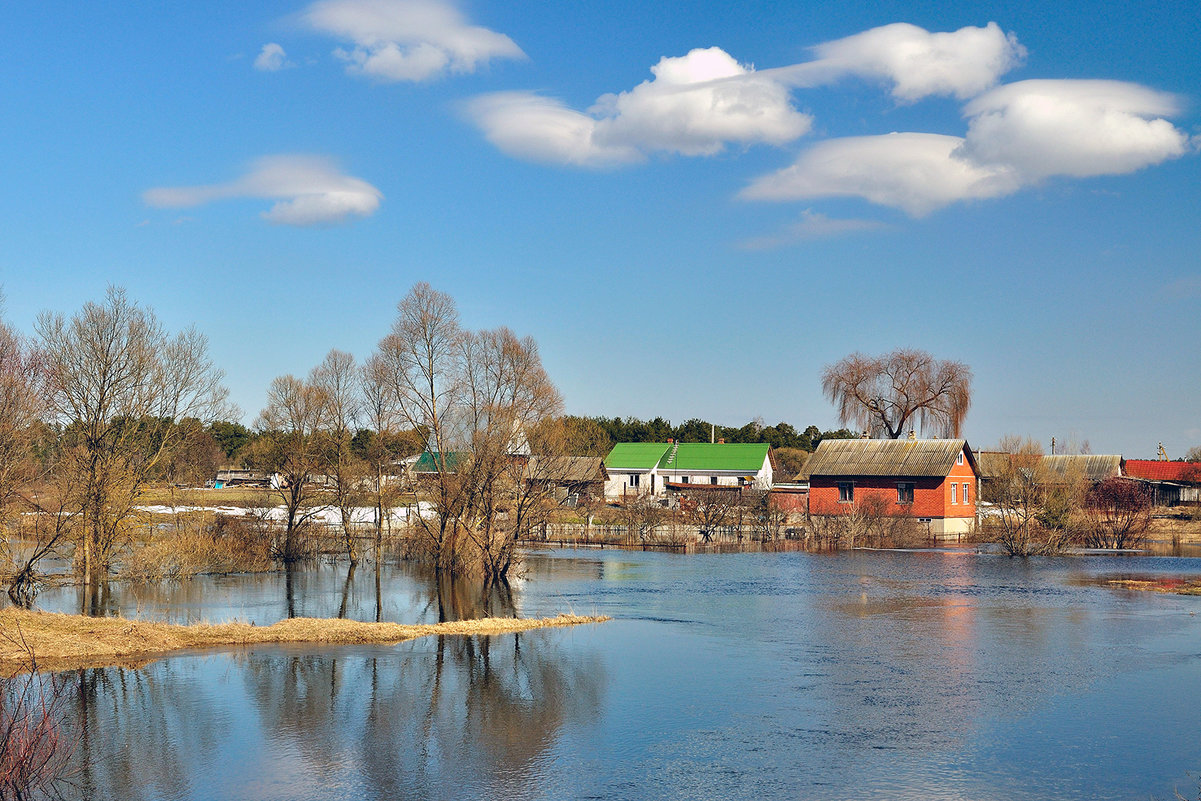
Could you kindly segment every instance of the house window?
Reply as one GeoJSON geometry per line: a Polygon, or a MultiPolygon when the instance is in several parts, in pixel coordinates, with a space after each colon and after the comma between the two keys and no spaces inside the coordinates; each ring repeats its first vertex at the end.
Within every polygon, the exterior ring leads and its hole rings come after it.
{"type": "Polygon", "coordinates": [[[913,482],[898,482],[897,487],[897,502],[900,506],[914,503],[914,490],[915,486],[913,482]]]}
{"type": "Polygon", "coordinates": [[[680,482],[685,484],[689,483],[689,476],[684,476],[680,477],[680,482]]]}
{"type": "Polygon", "coordinates": [[[718,481],[718,477],[714,476],[710,479],[711,486],[712,485],[717,485],[718,481]]]}
{"type": "Polygon", "coordinates": [[[839,503],[854,503],[854,482],[837,482],[839,493],[839,503]]]}
{"type": "Polygon", "coordinates": [[[969,483],[963,483],[962,488],[962,502],[966,504],[970,503],[969,488],[969,483]]]}
{"type": "Polygon", "coordinates": [[[963,465],[964,461],[964,455],[962,451],[958,453],[956,464],[959,465],[963,465]]]}
{"type": "Polygon", "coordinates": [[[629,485],[632,487],[638,487],[639,485],[640,476],[637,474],[632,474],[629,478],[629,485]]]}
{"type": "Polygon", "coordinates": [[[957,504],[957,485],[953,483],[950,486],[951,493],[950,502],[952,505],[957,504]]]}

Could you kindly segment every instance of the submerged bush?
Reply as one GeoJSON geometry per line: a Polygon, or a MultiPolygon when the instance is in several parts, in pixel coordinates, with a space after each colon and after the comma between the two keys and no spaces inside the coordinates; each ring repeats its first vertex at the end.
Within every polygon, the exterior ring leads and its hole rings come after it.
{"type": "Polygon", "coordinates": [[[154,533],[150,538],[133,547],[122,563],[120,576],[135,581],[151,581],[205,574],[264,571],[272,568],[272,542],[268,533],[235,517],[202,513],[185,513],[177,516],[174,524],[154,533]]]}

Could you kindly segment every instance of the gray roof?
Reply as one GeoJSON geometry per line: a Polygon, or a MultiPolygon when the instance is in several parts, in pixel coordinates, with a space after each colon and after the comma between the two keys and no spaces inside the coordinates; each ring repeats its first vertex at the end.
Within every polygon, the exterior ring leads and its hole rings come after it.
{"type": "Polygon", "coordinates": [[[966,452],[969,463],[975,468],[975,460],[965,439],[914,440],[880,440],[876,439],[834,440],[822,440],[815,454],[809,457],[799,478],[818,476],[885,476],[946,477],[955,464],[959,453],[966,452]]]}
{"type": "Polygon", "coordinates": [[[1064,481],[1075,475],[1080,475],[1092,482],[1099,482],[1120,474],[1121,455],[1103,455],[1083,454],[1081,455],[1063,455],[1043,456],[1043,461],[1049,482],[1064,481]]]}
{"type": "Polygon", "coordinates": [[[588,457],[566,456],[554,457],[532,456],[526,466],[526,478],[530,480],[546,481],[573,484],[604,481],[609,477],[601,457],[588,457]]]}
{"type": "MultiPolygon", "coordinates": [[[[1078,476],[1092,482],[1099,482],[1120,474],[1121,459],[1120,455],[1071,454],[1067,455],[1045,455],[1041,457],[1045,480],[1052,483],[1059,483],[1078,476]]],[[[1000,451],[988,451],[977,454],[979,461],[981,477],[988,479],[1000,477],[1007,470],[1012,454],[1000,451]]]]}

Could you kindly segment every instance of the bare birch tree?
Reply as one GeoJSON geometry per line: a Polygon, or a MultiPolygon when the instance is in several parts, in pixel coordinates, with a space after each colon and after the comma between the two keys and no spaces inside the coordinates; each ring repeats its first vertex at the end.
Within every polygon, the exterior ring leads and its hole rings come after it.
{"type": "Polygon", "coordinates": [[[176,423],[187,416],[207,421],[227,412],[221,371],[210,360],[205,337],[192,328],[170,337],[150,309],[137,306],[120,288],[110,288],[103,303],[88,303],[69,319],[54,313],[41,314],[36,325],[48,372],[50,414],[63,428],[63,445],[75,454],[61,466],[78,472],[76,507],[81,520],[76,562],[86,584],[93,585],[106,574],[127,532],[140,493],[168,454],[179,445],[183,430],[176,423]]]}
{"type": "Polygon", "coordinates": [[[878,357],[855,353],[824,369],[822,377],[823,392],[837,407],[840,420],[844,425],[853,425],[876,436],[896,439],[916,423],[923,431],[946,437],[958,436],[970,405],[972,372],[963,362],[936,359],[927,352],[914,349],[900,349],[878,357]]]}

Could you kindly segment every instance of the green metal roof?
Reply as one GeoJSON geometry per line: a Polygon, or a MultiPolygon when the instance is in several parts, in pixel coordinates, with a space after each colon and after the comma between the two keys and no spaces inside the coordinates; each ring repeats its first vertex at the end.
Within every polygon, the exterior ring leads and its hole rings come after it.
{"type": "Polygon", "coordinates": [[[681,443],[673,454],[670,448],[660,464],[660,469],[686,471],[736,471],[749,475],[756,474],[763,466],[768,454],[770,446],[765,443],[681,443]]]}
{"type": "Polygon", "coordinates": [[[459,463],[469,458],[470,454],[463,452],[447,452],[444,459],[436,459],[433,453],[427,451],[422,453],[413,468],[414,472],[427,473],[435,473],[439,471],[440,464],[444,462],[448,472],[455,472],[459,463]]]}
{"type": "Polygon", "coordinates": [[[669,443],[617,443],[605,459],[605,466],[609,469],[626,469],[649,470],[655,467],[664,456],[671,446],[669,443]]]}

